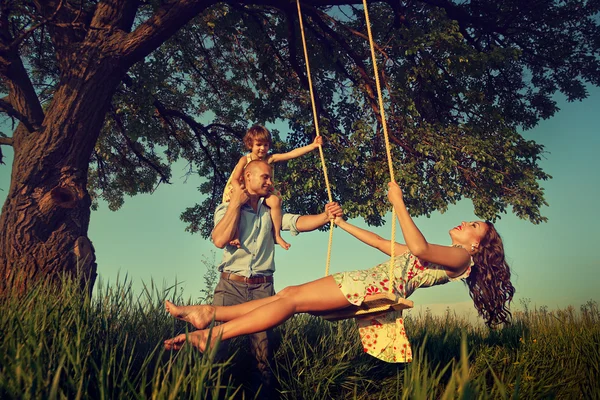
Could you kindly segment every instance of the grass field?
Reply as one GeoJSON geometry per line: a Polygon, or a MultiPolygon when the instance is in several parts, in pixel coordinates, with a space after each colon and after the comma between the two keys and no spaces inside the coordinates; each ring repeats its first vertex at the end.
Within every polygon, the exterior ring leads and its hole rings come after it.
{"type": "MultiPolygon", "coordinates": [[[[513,325],[492,331],[449,313],[443,317],[424,316],[406,319],[406,327],[416,358],[411,364],[387,364],[363,353],[353,321],[330,323],[308,315],[298,315],[275,330],[276,349],[274,369],[282,399],[451,399],[496,398],[547,399],[600,399],[600,314],[597,303],[590,301],[577,309],[571,307],[556,311],[541,309],[515,313],[513,325]]],[[[164,352],[161,341],[187,329],[183,323],[174,320],[164,312],[163,300],[167,298],[182,301],[182,295],[171,289],[159,289],[151,284],[138,297],[127,283],[99,288],[91,299],[75,289],[73,284],[66,281],[60,291],[40,284],[26,295],[13,294],[1,299],[0,332],[0,399],[124,399],[253,398],[246,380],[253,361],[243,337],[236,339],[230,348],[237,350],[227,362],[214,363],[209,355],[187,348],[179,352],[164,352]]]]}

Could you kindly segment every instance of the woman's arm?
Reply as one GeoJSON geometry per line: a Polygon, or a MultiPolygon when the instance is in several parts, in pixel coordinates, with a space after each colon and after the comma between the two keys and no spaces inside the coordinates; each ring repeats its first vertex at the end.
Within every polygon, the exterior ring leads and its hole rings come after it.
{"type": "Polygon", "coordinates": [[[403,235],[409,250],[414,255],[425,261],[431,262],[445,267],[450,276],[457,275],[463,272],[470,265],[470,256],[466,250],[461,248],[432,244],[428,243],[420,231],[414,223],[407,210],[400,187],[394,182],[389,182],[389,188],[388,197],[393,206],[399,220],[403,235]]]}
{"type": "Polygon", "coordinates": [[[276,154],[272,154],[268,161],[271,163],[285,161],[299,157],[308,153],[314,150],[320,146],[323,142],[321,136],[316,136],[312,144],[305,146],[297,148],[291,151],[286,153],[276,154]]]}
{"type": "MultiPolygon", "coordinates": [[[[340,217],[335,219],[336,225],[361,241],[372,247],[376,248],[389,256],[391,253],[391,241],[383,238],[376,234],[353,225],[344,220],[340,217]]],[[[396,242],[394,251],[395,255],[400,255],[408,250],[407,246],[396,242]]]]}

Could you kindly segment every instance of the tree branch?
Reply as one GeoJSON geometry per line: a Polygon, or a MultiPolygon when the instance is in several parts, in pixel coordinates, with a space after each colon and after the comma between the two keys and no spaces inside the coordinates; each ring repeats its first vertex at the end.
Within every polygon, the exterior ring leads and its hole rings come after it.
{"type": "Polygon", "coordinates": [[[120,51],[127,61],[127,65],[132,65],[136,62],[142,59],[158,47],[184,25],[204,10],[210,6],[217,3],[217,0],[177,0],[163,3],[153,15],[147,20],[141,24],[132,32],[123,37],[120,44],[120,51]]]}
{"type": "Polygon", "coordinates": [[[44,113],[32,83],[25,67],[18,53],[18,47],[10,47],[7,43],[13,42],[9,27],[7,12],[0,14],[0,37],[4,45],[0,50],[0,77],[4,78],[4,82],[8,90],[8,97],[2,100],[0,108],[13,117],[19,119],[26,127],[29,132],[35,131],[37,127],[41,126],[44,117],[44,113]]]}
{"type": "Polygon", "coordinates": [[[206,126],[206,129],[209,130],[215,127],[215,128],[219,128],[224,131],[228,134],[240,140],[242,140],[245,134],[245,132],[238,131],[230,127],[230,126],[218,123],[213,123],[206,126]]]}
{"type": "MultiPolygon", "coordinates": [[[[205,76],[205,75],[197,66],[194,57],[192,56],[193,52],[188,51],[186,43],[182,42],[179,38],[175,38],[175,42],[183,49],[181,56],[185,59],[187,63],[193,71],[205,81],[220,98],[222,94],[218,87],[212,82],[214,78],[205,76]]],[[[200,43],[200,47],[201,47],[206,58],[206,62],[214,72],[214,68],[211,61],[210,56],[206,50],[202,43],[200,43]]],[[[198,40],[202,42],[202,38],[199,37],[194,32],[194,36],[198,37],[198,40]]]]}
{"type": "Polygon", "coordinates": [[[26,116],[22,114],[13,107],[7,99],[6,97],[0,100],[0,110],[4,111],[8,116],[18,119],[22,123],[23,123],[29,132],[37,131],[40,127],[40,126],[31,122],[26,116]]]}
{"type": "Polygon", "coordinates": [[[128,147],[138,158],[141,161],[156,171],[161,178],[161,181],[170,185],[169,178],[162,169],[138,150],[135,145],[127,135],[125,129],[121,120],[112,107],[111,109],[111,115],[114,120],[119,128],[119,130],[126,143],[128,147]]]}
{"type": "Polygon", "coordinates": [[[93,17],[90,23],[90,28],[95,29],[118,29],[129,33],[137,11],[139,7],[139,0],[102,0],[97,6],[93,17]]]}
{"type": "MultiPolygon", "coordinates": [[[[162,115],[175,117],[180,119],[186,123],[193,131],[197,140],[199,146],[205,155],[212,167],[216,178],[220,178],[220,180],[225,181],[225,176],[220,171],[209,151],[203,143],[202,144],[201,135],[202,131],[209,132],[207,128],[194,120],[192,117],[178,110],[172,109],[168,109],[161,103],[157,100],[154,104],[162,115]]],[[[218,126],[223,128],[223,125],[219,124],[215,124],[212,126],[218,126]]]]}
{"type": "MultiPolygon", "coordinates": [[[[120,48],[122,53],[128,60],[129,66],[145,57],[170,37],[181,27],[209,7],[219,2],[218,0],[174,0],[162,4],[153,16],[137,27],[134,31],[122,39],[120,48]]],[[[223,1],[228,4],[261,5],[281,9],[288,6],[289,2],[281,0],[243,0],[233,1],[223,1]]],[[[315,6],[324,6],[356,4],[362,4],[361,0],[307,0],[303,3],[315,6]]]]}
{"type": "MultiPolygon", "coordinates": [[[[350,73],[346,67],[341,61],[341,59],[336,57],[335,61],[335,65],[336,65],[340,73],[347,79],[355,86],[359,86],[360,84],[359,80],[350,73]]],[[[326,46],[326,50],[329,50],[332,54],[335,50],[335,49],[323,34],[314,28],[312,25],[308,24],[308,28],[319,38],[322,39],[323,46],[326,46]]]]}
{"type": "Polygon", "coordinates": [[[98,185],[101,190],[106,190],[108,179],[107,177],[104,158],[95,150],[94,151],[94,155],[96,160],[98,177],[98,185]]]}
{"type": "Polygon", "coordinates": [[[2,147],[3,145],[8,146],[13,146],[13,138],[9,137],[0,137],[0,165],[5,165],[5,164],[3,160],[4,157],[2,151],[2,147]]]}
{"type": "MultiPolygon", "coordinates": [[[[296,36],[294,26],[295,17],[290,8],[288,8],[285,12],[288,22],[288,28],[287,37],[289,56],[289,61],[300,82],[301,86],[307,91],[309,90],[309,84],[307,75],[305,74],[298,61],[298,56],[295,45],[296,41],[296,36]]],[[[320,98],[316,93],[315,98],[316,107],[318,111],[322,111],[321,103],[320,98]]]]}
{"type": "Polygon", "coordinates": [[[25,31],[18,37],[13,39],[13,41],[8,45],[8,49],[15,49],[36,30],[52,21],[56,18],[58,14],[61,10],[64,4],[64,0],[60,0],[60,2],[55,10],[52,14],[25,31]]]}
{"type": "Polygon", "coordinates": [[[62,71],[66,70],[73,50],[72,45],[83,40],[89,27],[90,14],[85,14],[82,23],[77,21],[81,19],[82,9],[75,9],[67,2],[52,0],[34,0],[35,5],[41,16],[47,15],[46,19],[52,20],[47,25],[51,40],[55,48],[59,67],[62,71]]]}
{"type": "MultiPolygon", "coordinates": [[[[367,41],[369,40],[368,35],[366,34],[351,28],[346,25],[340,23],[335,19],[325,13],[319,12],[316,10],[311,10],[313,15],[317,15],[317,13],[336,25],[340,26],[352,34],[367,41]]],[[[384,56],[385,59],[389,59],[389,57],[385,51],[378,43],[374,42],[373,45],[375,50],[384,56]]]]}
{"type": "Polygon", "coordinates": [[[344,49],[347,54],[354,63],[362,79],[368,99],[375,116],[377,117],[378,121],[381,121],[381,116],[379,111],[378,104],[375,94],[375,90],[373,87],[373,81],[370,75],[366,71],[366,67],[361,56],[357,54],[347,42],[336,32],[330,27],[320,18],[318,16],[314,10],[310,10],[310,15],[318,17],[313,19],[320,28],[344,49]]]}

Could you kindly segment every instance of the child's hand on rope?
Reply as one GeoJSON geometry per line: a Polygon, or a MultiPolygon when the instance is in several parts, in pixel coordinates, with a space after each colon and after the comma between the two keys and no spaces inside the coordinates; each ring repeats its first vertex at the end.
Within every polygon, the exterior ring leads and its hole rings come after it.
{"type": "Polygon", "coordinates": [[[313,142],[313,145],[314,149],[318,148],[318,147],[323,145],[323,139],[321,135],[317,135],[319,136],[316,136],[313,142]]]}

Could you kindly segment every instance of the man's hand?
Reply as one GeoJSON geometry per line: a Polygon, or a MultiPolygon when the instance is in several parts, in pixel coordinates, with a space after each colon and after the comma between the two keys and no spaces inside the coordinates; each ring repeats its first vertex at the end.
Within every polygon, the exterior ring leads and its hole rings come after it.
{"type": "Polygon", "coordinates": [[[248,193],[244,185],[237,183],[239,184],[232,184],[232,189],[230,197],[230,205],[233,205],[234,207],[238,207],[248,202],[250,198],[248,193]]]}
{"type": "Polygon", "coordinates": [[[237,232],[240,218],[242,205],[249,201],[250,197],[246,189],[240,183],[232,183],[232,187],[230,195],[230,200],[227,206],[225,213],[212,231],[211,238],[215,246],[219,248],[223,248],[232,241],[239,237],[237,232]]]}
{"type": "Polygon", "coordinates": [[[343,215],[343,210],[341,206],[336,202],[329,202],[331,203],[327,203],[325,207],[325,211],[329,220],[334,220],[338,217],[342,217],[343,215]]]}

